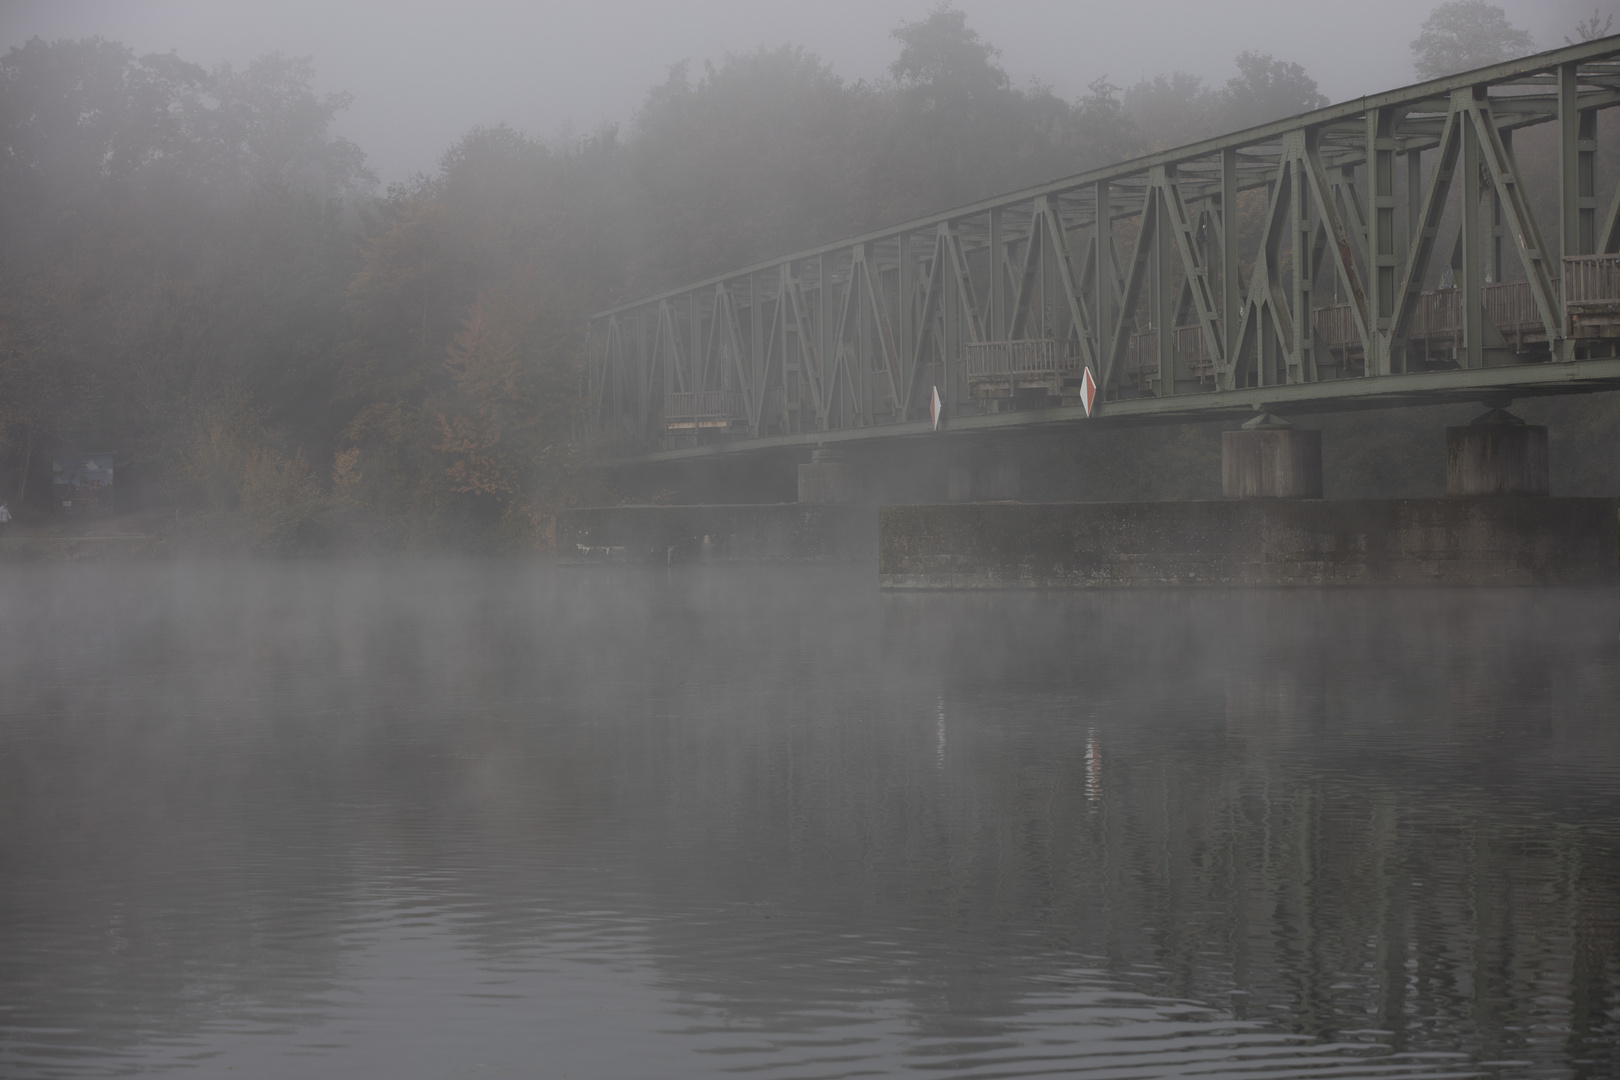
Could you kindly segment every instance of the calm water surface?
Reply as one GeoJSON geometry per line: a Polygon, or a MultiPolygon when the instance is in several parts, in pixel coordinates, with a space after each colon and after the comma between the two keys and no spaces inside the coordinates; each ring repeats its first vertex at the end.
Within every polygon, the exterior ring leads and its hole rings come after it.
{"type": "Polygon", "coordinates": [[[1620,1074],[1620,665],[1613,591],[1324,591],[879,595],[867,570],[556,571],[508,562],[0,568],[0,1076],[843,1077],[1614,1077],[1620,1074]]]}

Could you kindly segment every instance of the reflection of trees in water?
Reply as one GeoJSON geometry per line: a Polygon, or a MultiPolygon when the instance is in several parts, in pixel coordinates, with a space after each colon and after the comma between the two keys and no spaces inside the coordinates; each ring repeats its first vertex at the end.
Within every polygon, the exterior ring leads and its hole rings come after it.
{"type": "Polygon", "coordinates": [[[834,574],[546,575],[511,567],[447,564],[258,570],[238,581],[223,569],[134,586],[108,575],[56,593],[30,631],[0,627],[7,718],[42,717],[0,761],[0,922],[8,1025],[46,1027],[89,1015],[126,1016],[132,987],[151,1003],[129,1041],[258,1010],[314,1020],[343,974],[347,931],[392,902],[459,910],[454,932],[491,961],[543,944],[554,925],[636,927],[666,986],[684,999],[780,1030],[816,1030],[828,1009],[903,1000],[921,1033],[991,1035],[1079,969],[1313,1035],[1345,1037],[1376,1028],[1407,1049],[1466,1047],[1486,1059],[1591,1060],[1590,1076],[1614,1065],[1620,829],[1611,794],[1620,747],[1615,667],[1604,652],[1611,614],[1571,593],[1306,593],[879,596],[834,574]],[[97,677],[69,678],[59,645],[70,638],[98,655],[97,677]],[[21,925],[82,946],[70,952],[8,949],[21,925]]]}

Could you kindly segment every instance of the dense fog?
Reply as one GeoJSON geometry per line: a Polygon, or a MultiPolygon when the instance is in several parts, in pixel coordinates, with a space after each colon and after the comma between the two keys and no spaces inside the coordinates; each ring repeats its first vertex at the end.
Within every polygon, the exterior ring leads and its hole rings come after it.
{"type": "Polygon", "coordinates": [[[593,1076],[699,1076],[746,1066],[792,1076],[866,1075],[927,1065],[954,1076],[1044,1075],[1109,1064],[1128,1076],[1310,1074],[1331,1062],[1336,1075],[1610,1076],[1616,1063],[1620,823],[1614,801],[1620,733],[1612,594],[1574,590],[1094,591],[1081,593],[877,594],[866,571],[824,567],[556,571],[529,561],[443,560],[0,566],[0,597],[36,617],[0,625],[0,977],[0,1070],[15,1076],[97,1075],[109,1062],[146,1075],[454,1075],[477,1068],[593,1076]]]}
{"type": "MultiPolygon", "coordinates": [[[[224,64],[200,37],[193,52],[147,51],[94,32],[83,12],[58,24],[82,36],[15,40],[0,62],[4,156],[0,183],[0,491],[25,517],[48,499],[53,454],[117,450],[130,505],[159,509],[186,545],[207,550],[525,549],[546,546],[557,507],[621,498],[591,464],[603,451],[581,435],[584,317],[603,306],[754,260],[1327,103],[1317,72],[1331,50],[1304,36],[1286,53],[1243,47],[1198,72],[1157,69],[1131,79],[1100,60],[1014,76],[1009,65],[1023,23],[949,5],[903,12],[865,35],[883,58],[857,75],[759,25],[749,46],[664,59],[637,73],[639,105],[562,134],[520,130],[496,111],[420,161],[437,163],[382,184],[361,129],[342,126],[357,102],[344,80],[346,57],[267,55],[224,64]]],[[[1206,494],[1214,480],[1215,429],[1185,429],[1065,446],[1030,468],[1031,477],[1088,477],[1089,489],[1033,481],[1051,497],[1159,498],[1206,494]]],[[[1429,494],[1436,486],[1433,443],[1450,415],[1358,417],[1335,454],[1329,494],[1429,494]]],[[[1436,7],[1423,34],[1415,13],[1395,81],[1556,44],[1537,13],[1478,5],[1491,19],[1450,24],[1436,7]]],[[[1556,492],[1610,489],[1617,407],[1602,398],[1529,409],[1528,418],[1553,423],[1556,492]]],[[[579,53],[623,63],[612,35],[578,34],[579,53]]],[[[1572,11],[1560,26],[1565,36],[1602,33],[1602,18],[1572,11]]],[[[13,36],[51,21],[27,5],[5,16],[13,36]]],[[[166,26],[162,5],[139,28],[143,43],[166,26]]],[[[1521,148],[1535,183],[1552,167],[1521,148]]],[[[1265,24],[1275,12],[1232,12],[1265,24]]]]}

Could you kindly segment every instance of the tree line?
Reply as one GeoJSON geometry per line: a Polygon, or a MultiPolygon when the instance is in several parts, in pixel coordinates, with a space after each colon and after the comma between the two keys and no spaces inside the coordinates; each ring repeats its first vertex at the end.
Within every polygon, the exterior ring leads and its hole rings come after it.
{"type": "MultiPolygon", "coordinates": [[[[1177,72],[1121,87],[1100,76],[1072,102],[1039,82],[1017,87],[962,11],[945,4],[894,30],[896,55],[884,79],[848,81],[799,47],[763,48],[703,65],[675,64],[628,123],[570,139],[540,140],[503,126],[474,128],[443,153],[436,170],[380,191],[361,149],[331,130],[350,97],[316,93],[311,61],[270,55],[239,70],[135,52],[106,39],[26,42],[0,61],[0,498],[39,509],[49,495],[49,460],[62,451],[121,450],[149,502],[180,507],[239,542],[270,550],[350,543],[381,547],[527,547],[545,543],[557,507],[608,497],[579,429],[583,324],[589,311],[680,281],[1327,103],[1300,64],[1246,51],[1220,86],[1177,72]]],[[[1507,21],[1480,39],[1479,0],[1456,0],[1437,9],[1416,60],[1464,67],[1523,50],[1507,21]]]]}

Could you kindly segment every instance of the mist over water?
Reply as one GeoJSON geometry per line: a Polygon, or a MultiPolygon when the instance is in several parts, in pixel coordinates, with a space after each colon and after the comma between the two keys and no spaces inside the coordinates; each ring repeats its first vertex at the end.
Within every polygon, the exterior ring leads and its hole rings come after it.
{"type": "Polygon", "coordinates": [[[1620,661],[1612,590],[1297,591],[882,595],[867,568],[571,572],[521,562],[433,561],[0,566],[0,1075],[24,1077],[132,1075],[345,1076],[856,1076],[1612,1076],[1620,1065],[1620,661]]]}

